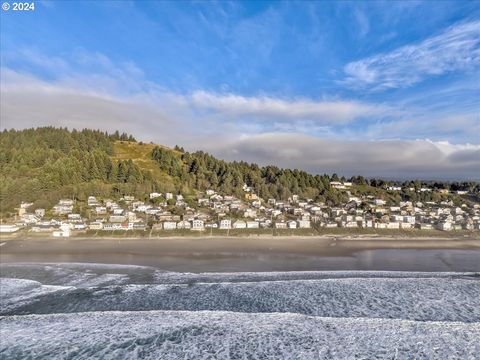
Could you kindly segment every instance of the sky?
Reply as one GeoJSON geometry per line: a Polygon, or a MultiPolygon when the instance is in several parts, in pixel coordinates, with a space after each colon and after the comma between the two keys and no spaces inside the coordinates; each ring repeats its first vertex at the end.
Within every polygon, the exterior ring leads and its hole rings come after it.
{"type": "Polygon", "coordinates": [[[473,1],[317,1],[313,2],[213,1],[46,1],[35,1],[35,11],[1,11],[1,125],[5,129],[52,125],[79,129],[85,127],[129,132],[138,139],[172,146],[178,144],[190,151],[205,150],[225,160],[243,160],[260,164],[302,169],[316,174],[331,173],[400,179],[480,180],[480,3],[473,1]]]}

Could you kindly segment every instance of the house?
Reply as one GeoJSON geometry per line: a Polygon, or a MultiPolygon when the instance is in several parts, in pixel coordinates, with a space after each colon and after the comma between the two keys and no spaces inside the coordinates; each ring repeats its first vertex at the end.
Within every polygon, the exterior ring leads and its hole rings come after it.
{"type": "Polygon", "coordinates": [[[92,207],[100,205],[100,204],[96,198],[95,196],[89,196],[87,202],[88,207],[92,207]]]}
{"type": "Polygon", "coordinates": [[[280,229],[286,229],[287,227],[287,223],[285,222],[275,222],[275,228],[280,229]]]}
{"type": "Polygon", "coordinates": [[[125,230],[129,230],[129,224],[125,223],[124,224],[118,223],[105,223],[103,227],[103,230],[106,231],[125,230]]]}
{"type": "Polygon", "coordinates": [[[63,224],[60,226],[60,230],[53,231],[52,235],[55,237],[69,237],[71,234],[70,227],[67,225],[69,224],[63,224]]]}
{"type": "Polygon", "coordinates": [[[387,190],[392,191],[400,191],[403,189],[399,186],[389,186],[388,185],[387,190]]]}
{"type": "Polygon", "coordinates": [[[297,222],[292,220],[287,222],[287,227],[290,229],[296,229],[297,227],[297,222]]]}
{"type": "Polygon", "coordinates": [[[102,215],[107,213],[107,208],[104,206],[99,206],[95,207],[95,213],[98,215],[102,215]]]}
{"type": "Polygon", "coordinates": [[[244,212],[243,216],[246,218],[255,218],[257,215],[257,211],[253,209],[247,208],[244,212]]]}
{"type": "Polygon", "coordinates": [[[192,221],[192,225],[191,230],[195,230],[199,231],[204,230],[204,221],[202,220],[196,219],[192,221]]]}
{"type": "Polygon", "coordinates": [[[339,224],[336,222],[327,222],[325,225],[326,228],[335,228],[339,227],[339,224]]]}
{"type": "Polygon", "coordinates": [[[112,215],[109,217],[109,221],[113,223],[122,223],[126,221],[127,220],[127,216],[123,215],[112,215]]]}
{"type": "Polygon", "coordinates": [[[201,206],[207,206],[209,204],[210,200],[207,198],[201,198],[197,200],[198,205],[201,206]]]}
{"type": "Polygon", "coordinates": [[[177,227],[177,223],[172,221],[166,221],[164,222],[163,223],[163,230],[175,230],[177,227]]]}
{"type": "Polygon", "coordinates": [[[224,219],[220,221],[219,228],[222,229],[231,229],[231,220],[229,219],[224,219]]]}
{"type": "Polygon", "coordinates": [[[78,222],[82,220],[80,214],[72,213],[73,214],[68,214],[67,218],[68,218],[69,221],[74,222],[78,222]]]}
{"type": "Polygon", "coordinates": [[[246,224],[247,228],[250,229],[259,228],[259,222],[257,221],[247,221],[246,224]]]}
{"type": "Polygon", "coordinates": [[[442,221],[437,224],[437,229],[444,231],[448,231],[452,230],[453,227],[451,222],[449,221],[442,221]]]}
{"type": "Polygon", "coordinates": [[[45,209],[41,208],[39,208],[35,210],[35,215],[40,218],[43,218],[45,215],[45,209]]]}
{"type": "Polygon", "coordinates": [[[158,198],[162,196],[162,194],[157,192],[153,192],[149,194],[149,198],[152,199],[150,200],[158,198]]]}
{"type": "Polygon", "coordinates": [[[113,210],[113,214],[116,215],[124,215],[125,211],[124,209],[120,208],[114,208],[113,210]]]}
{"type": "Polygon", "coordinates": [[[355,221],[348,221],[344,223],[343,222],[343,227],[348,228],[356,228],[358,227],[358,223],[355,221]]]}
{"type": "Polygon", "coordinates": [[[165,193],[165,199],[168,200],[173,199],[173,194],[171,193],[165,193]]]}
{"type": "Polygon", "coordinates": [[[60,204],[56,205],[52,208],[52,212],[56,215],[65,215],[73,212],[73,205],[63,205],[59,203],[60,204]]]}
{"type": "Polygon", "coordinates": [[[90,230],[102,230],[103,228],[103,223],[99,221],[94,221],[96,222],[91,222],[88,227],[89,227],[90,230]]]}
{"type": "Polygon", "coordinates": [[[36,224],[40,220],[36,215],[28,213],[26,213],[21,216],[21,220],[26,224],[36,224]]]}
{"type": "Polygon", "coordinates": [[[246,222],[241,220],[238,220],[233,223],[233,228],[236,229],[243,229],[247,228],[247,226],[246,222]]]}
{"type": "MultiPolygon", "coordinates": [[[[184,220],[177,223],[177,229],[191,229],[191,227],[192,227],[190,222],[186,220],[184,220]]],[[[185,216],[184,217],[185,219],[185,216]]]]}
{"type": "Polygon", "coordinates": [[[15,232],[19,230],[19,227],[14,225],[0,224],[0,233],[11,233],[15,232]]]}
{"type": "Polygon", "coordinates": [[[330,186],[336,189],[346,189],[346,186],[341,182],[335,181],[331,181],[330,184],[330,186]]]}
{"type": "Polygon", "coordinates": [[[144,222],[140,221],[135,221],[137,222],[129,222],[129,228],[130,226],[133,230],[137,230],[144,231],[146,230],[146,224],[144,222]]]}
{"type": "Polygon", "coordinates": [[[298,223],[298,228],[311,228],[311,225],[310,220],[299,220],[298,223]]]}

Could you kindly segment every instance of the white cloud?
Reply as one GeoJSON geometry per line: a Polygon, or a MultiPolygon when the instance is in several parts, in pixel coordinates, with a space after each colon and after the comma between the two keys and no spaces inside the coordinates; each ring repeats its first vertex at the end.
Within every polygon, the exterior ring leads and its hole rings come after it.
{"type": "Polygon", "coordinates": [[[370,88],[374,90],[408,87],[423,80],[427,77],[441,75],[446,73],[474,68],[480,64],[480,21],[470,21],[472,22],[461,23],[448,28],[440,34],[430,37],[419,43],[400,47],[390,52],[379,54],[357,61],[348,63],[344,68],[346,77],[342,82],[347,85],[356,88],[370,88]]]}
{"type": "Polygon", "coordinates": [[[287,100],[269,97],[267,96],[247,97],[231,94],[220,95],[202,91],[196,91],[189,98],[194,106],[199,109],[212,110],[226,116],[232,116],[236,117],[247,116],[255,116],[265,118],[286,119],[293,121],[297,119],[313,119],[325,124],[338,123],[345,123],[355,120],[356,118],[383,114],[387,111],[386,107],[378,105],[373,105],[356,101],[347,101],[343,100],[333,101],[315,101],[307,99],[299,99],[287,100]]]}

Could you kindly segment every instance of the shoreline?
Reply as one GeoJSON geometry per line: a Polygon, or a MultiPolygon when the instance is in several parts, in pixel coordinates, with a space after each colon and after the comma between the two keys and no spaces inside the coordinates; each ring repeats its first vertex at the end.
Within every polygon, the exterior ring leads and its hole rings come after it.
{"type": "Polygon", "coordinates": [[[138,239],[156,241],[157,240],[181,240],[185,239],[189,240],[200,239],[223,239],[226,241],[244,239],[271,240],[283,240],[287,239],[296,241],[308,239],[331,240],[358,241],[461,241],[469,240],[480,241],[480,232],[476,231],[469,231],[455,232],[411,230],[407,231],[388,231],[372,232],[350,231],[340,231],[308,234],[302,233],[275,234],[261,233],[239,233],[229,234],[226,231],[222,233],[197,232],[179,233],[165,232],[152,234],[148,232],[136,233],[127,232],[117,233],[93,233],[79,232],[67,237],[55,237],[48,233],[17,232],[12,234],[4,233],[0,235],[0,243],[8,242],[18,240],[64,240],[81,241],[93,239],[104,240],[136,240],[138,239]]]}
{"type": "Polygon", "coordinates": [[[433,271],[480,271],[480,239],[451,239],[426,238],[422,239],[406,238],[391,239],[366,237],[358,238],[341,238],[337,236],[298,237],[294,239],[290,237],[183,237],[139,238],[92,237],[54,238],[37,237],[33,239],[20,238],[2,243],[0,250],[0,263],[95,263],[152,266],[169,271],[190,272],[310,271],[351,270],[433,271]]]}

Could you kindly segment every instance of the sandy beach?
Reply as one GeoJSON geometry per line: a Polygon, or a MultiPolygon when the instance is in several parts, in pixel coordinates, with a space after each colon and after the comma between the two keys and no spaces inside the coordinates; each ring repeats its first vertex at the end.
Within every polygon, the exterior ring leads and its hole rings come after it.
{"type": "Polygon", "coordinates": [[[480,240],[473,238],[458,238],[384,239],[366,236],[351,238],[335,236],[303,237],[259,237],[182,237],[160,238],[99,238],[101,237],[56,239],[49,238],[17,239],[4,242],[0,249],[0,259],[1,263],[22,262],[90,262],[155,266],[171,270],[194,271],[217,271],[326,270],[339,268],[395,270],[399,269],[428,270],[432,263],[439,261],[439,265],[433,265],[432,270],[457,262],[450,255],[460,253],[467,257],[457,263],[461,267],[471,261],[473,268],[467,267],[469,271],[476,270],[476,261],[480,271],[480,240]],[[442,260],[442,254],[448,254],[448,260],[442,260]]]}

